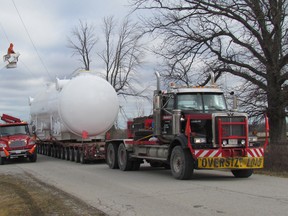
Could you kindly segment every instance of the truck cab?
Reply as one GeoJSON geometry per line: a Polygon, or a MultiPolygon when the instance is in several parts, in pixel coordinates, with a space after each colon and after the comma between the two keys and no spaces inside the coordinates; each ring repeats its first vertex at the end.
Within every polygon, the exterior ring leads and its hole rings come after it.
{"type": "MultiPolygon", "coordinates": [[[[177,179],[190,179],[194,169],[229,169],[235,177],[248,177],[252,175],[254,169],[258,169],[263,167],[264,159],[264,147],[253,137],[249,137],[248,115],[234,110],[229,110],[223,92],[214,82],[212,77],[211,85],[203,87],[178,86],[172,85],[166,90],[160,90],[159,84],[154,92],[153,101],[153,115],[144,117],[137,117],[128,123],[128,138],[120,141],[110,141],[106,146],[106,156],[107,162],[110,168],[115,168],[119,167],[122,170],[138,169],[139,165],[144,160],[154,166],[156,165],[171,168],[172,175],[177,179]]],[[[158,84],[160,76],[156,73],[158,84]]]]}
{"type": "Polygon", "coordinates": [[[24,122],[17,118],[5,114],[4,113],[0,119],[6,123],[0,123],[0,164],[3,165],[7,159],[22,158],[29,158],[30,162],[35,162],[37,159],[36,147],[35,140],[30,134],[27,122],[24,122]]]}

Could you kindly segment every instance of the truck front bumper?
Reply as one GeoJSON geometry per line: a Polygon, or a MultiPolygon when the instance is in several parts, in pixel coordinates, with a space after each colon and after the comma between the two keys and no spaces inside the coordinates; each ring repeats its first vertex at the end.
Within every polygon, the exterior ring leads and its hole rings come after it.
{"type": "Polygon", "coordinates": [[[3,152],[5,151],[0,151],[0,156],[3,157],[11,159],[25,157],[25,158],[29,156],[30,154],[28,150],[9,150],[11,151],[7,151],[9,152],[9,156],[7,157],[5,153],[3,152]]]}

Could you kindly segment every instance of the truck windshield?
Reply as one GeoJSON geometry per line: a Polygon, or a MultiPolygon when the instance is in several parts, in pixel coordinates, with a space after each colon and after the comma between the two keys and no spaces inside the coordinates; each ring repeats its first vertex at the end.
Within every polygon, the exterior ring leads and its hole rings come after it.
{"type": "Polygon", "coordinates": [[[7,126],[1,126],[0,129],[0,135],[3,136],[9,136],[18,134],[22,134],[24,135],[28,134],[28,129],[27,125],[11,125],[7,126]]]}
{"type": "Polygon", "coordinates": [[[227,110],[227,107],[224,96],[222,93],[190,93],[186,94],[179,94],[177,100],[178,100],[177,107],[178,109],[185,110],[189,110],[203,112],[223,111],[227,110]]]}

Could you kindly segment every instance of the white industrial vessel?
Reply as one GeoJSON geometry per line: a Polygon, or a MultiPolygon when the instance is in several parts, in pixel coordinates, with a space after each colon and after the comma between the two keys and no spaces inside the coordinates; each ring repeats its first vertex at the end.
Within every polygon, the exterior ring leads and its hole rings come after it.
{"type": "Polygon", "coordinates": [[[34,98],[29,99],[31,119],[32,128],[39,139],[39,151],[45,154],[52,155],[61,154],[56,157],[62,157],[68,159],[81,160],[72,154],[79,152],[79,158],[82,152],[85,160],[85,155],[84,146],[104,139],[104,135],[113,125],[118,115],[119,105],[117,94],[112,86],[105,80],[88,71],[81,71],[74,77],[70,79],[56,79],[56,82],[48,84],[46,89],[41,92],[34,98]]]}

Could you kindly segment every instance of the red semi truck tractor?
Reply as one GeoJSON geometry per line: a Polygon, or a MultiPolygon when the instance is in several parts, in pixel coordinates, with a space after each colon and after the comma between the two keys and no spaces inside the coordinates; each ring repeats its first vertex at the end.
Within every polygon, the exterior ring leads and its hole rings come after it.
{"type": "Polygon", "coordinates": [[[0,119],[5,123],[0,123],[0,165],[4,164],[6,160],[10,159],[19,158],[28,158],[32,162],[36,162],[37,158],[35,139],[30,135],[28,126],[27,122],[24,122],[19,119],[9,115],[3,114],[0,119]]]}
{"type": "Polygon", "coordinates": [[[267,143],[263,146],[257,141],[256,137],[249,137],[248,120],[247,114],[228,109],[223,92],[214,82],[213,75],[211,78],[211,85],[206,87],[184,87],[170,86],[169,90],[160,91],[160,77],[157,72],[157,89],[154,93],[153,110],[153,115],[149,116],[136,118],[132,121],[128,122],[128,138],[121,140],[110,140],[106,142],[106,161],[110,168],[126,171],[131,170],[138,170],[141,164],[144,160],[154,167],[160,167],[171,168],[172,175],[177,179],[189,179],[192,175],[194,169],[226,169],[231,170],[234,176],[246,178],[252,175],[254,169],[263,168],[264,160],[264,148],[267,143]]]}

